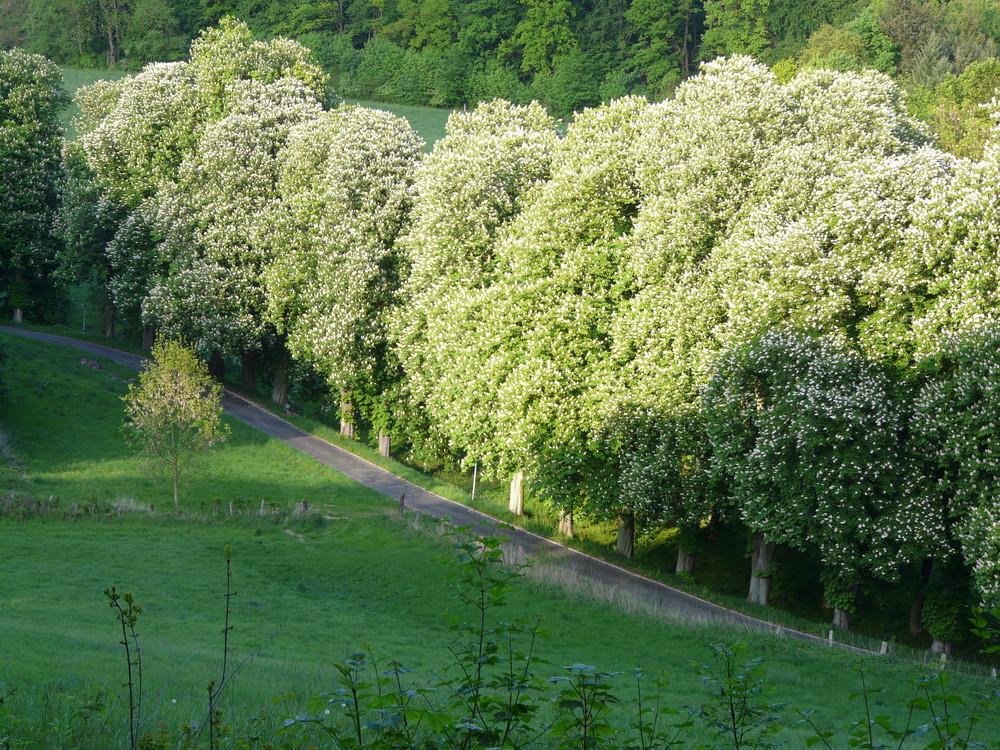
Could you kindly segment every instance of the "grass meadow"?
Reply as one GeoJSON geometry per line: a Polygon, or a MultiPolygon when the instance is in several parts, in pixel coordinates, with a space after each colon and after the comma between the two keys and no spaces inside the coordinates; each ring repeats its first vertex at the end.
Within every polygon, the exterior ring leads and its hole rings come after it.
{"type": "MultiPolygon", "coordinates": [[[[308,697],[334,687],[334,664],[367,643],[383,662],[396,659],[415,672],[407,678],[424,684],[452,662],[447,615],[465,618],[450,586],[449,545],[430,524],[397,520],[393,502],[236,422],[230,440],[184,483],[182,502],[188,513],[179,518],[147,508],[170,508],[170,483],[129,452],[121,433],[121,399],[131,372],[108,363],[99,372],[80,365],[79,353],[0,334],[9,353],[1,375],[9,397],[0,407],[0,419],[23,468],[26,494],[77,512],[0,519],[0,698],[0,743],[12,747],[123,747],[128,740],[121,630],[101,593],[108,586],[134,591],[143,608],[138,623],[144,666],[144,726],[176,732],[205,720],[205,685],[220,672],[225,583],[224,546],[232,545],[234,577],[232,660],[247,660],[222,698],[223,720],[269,737],[284,718],[303,713],[308,697]],[[89,720],[84,706],[99,691],[105,691],[107,710],[89,720]],[[230,501],[238,511],[259,508],[261,501],[276,514],[227,513],[230,501]],[[316,514],[287,513],[305,499],[316,514]]],[[[772,701],[817,710],[818,723],[837,728],[865,710],[850,694],[858,688],[857,666],[869,667],[868,682],[887,690],[872,697],[877,710],[903,722],[916,668],[887,657],[864,657],[833,649],[709,625],[669,621],[590,600],[571,584],[562,587],[533,575],[518,582],[498,620],[539,618],[547,636],[538,647],[541,675],[560,675],[566,665],[584,663],[625,674],[613,679],[625,697],[635,692],[627,673],[639,665],[648,674],[665,673],[664,701],[682,712],[709,699],[696,665],[711,662],[709,643],[747,641],[747,658],[764,657],[772,701]]],[[[792,747],[804,747],[809,733],[788,708],[780,736],[792,747]]],[[[1000,737],[1000,724],[990,716],[979,737],[1000,737]]],[[[989,684],[956,676],[960,689],[973,691],[989,684]]],[[[700,728],[699,741],[713,743],[714,731],[700,728]]]]}
{"type": "MultiPolygon", "coordinates": [[[[99,80],[116,79],[126,76],[127,72],[96,69],[67,68],[62,68],[64,87],[71,97],[75,95],[76,91],[99,80]]],[[[68,140],[74,140],[77,136],[73,121],[79,112],[75,102],[63,111],[61,118],[68,140]]]]}
{"type": "Polygon", "coordinates": [[[436,141],[444,137],[447,120],[453,110],[437,108],[405,105],[353,99],[344,101],[351,104],[357,104],[374,109],[384,110],[406,119],[417,132],[425,142],[425,150],[430,151],[436,141]]]}

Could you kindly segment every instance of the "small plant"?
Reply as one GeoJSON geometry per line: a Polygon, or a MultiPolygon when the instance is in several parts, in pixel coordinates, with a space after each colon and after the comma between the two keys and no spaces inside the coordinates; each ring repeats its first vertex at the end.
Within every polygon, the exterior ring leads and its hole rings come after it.
{"type": "Polygon", "coordinates": [[[662,689],[668,684],[664,676],[652,678],[654,691],[651,696],[647,695],[643,688],[646,676],[638,668],[633,673],[636,681],[637,697],[635,704],[636,718],[630,726],[634,733],[632,740],[622,747],[631,750],[666,750],[684,745],[680,736],[693,725],[690,716],[671,726],[661,726],[661,719],[668,715],[678,715],[677,711],[662,704],[662,689]]]}
{"type": "Polygon", "coordinates": [[[565,668],[569,675],[550,678],[550,682],[561,684],[554,701],[559,715],[552,727],[552,734],[558,739],[558,748],[578,748],[582,750],[592,750],[600,746],[603,740],[614,734],[614,728],[609,721],[613,706],[621,702],[612,691],[610,680],[621,673],[602,672],[589,665],[577,664],[565,668]]]}
{"type": "Polygon", "coordinates": [[[10,710],[9,701],[17,692],[14,688],[4,690],[0,687],[0,747],[4,750],[11,750],[15,748],[26,747],[29,743],[21,741],[18,737],[24,725],[24,719],[20,717],[14,712],[10,710]]]}
{"type": "Polygon", "coordinates": [[[451,584],[457,601],[473,612],[472,620],[453,619],[452,629],[457,635],[449,649],[455,661],[454,677],[442,679],[442,685],[451,691],[453,708],[461,717],[455,728],[462,738],[453,738],[456,747],[501,745],[519,747],[530,734],[529,726],[538,709],[543,686],[533,672],[535,662],[534,648],[541,631],[539,622],[491,623],[491,615],[505,603],[513,582],[522,575],[525,564],[508,565],[504,563],[502,545],[506,538],[496,533],[477,538],[469,534],[469,527],[458,527],[446,532],[455,539],[453,548],[458,554],[458,567],[451,584]]]}
{"type": "MultiPolygon", "coordinates": [[[[94,721],[103,716],[107,708],[106,699],[108,694],[103,688],[93,687],[84,695],[62,695],[61,698],[67,706],[67,712],[52,721],[50,728],[60,746],[71,747],[83,747],[95,744],[104,730],[103,724],[94,735],[90,736],[89,730],[94,721]]],[[[0,741],[0,748],[6,746],[0,741]]]]}
{"type": "Polygon", "coordinates": [[[704,681],[709,690],[711,700],[694,713],[708,726],[717,731],[716,740],[735,750],[748,750],[775,746],[770,739],[777,730],[777,722],[782,705],[766,703],[765,698],[767,691],[765,668],[760,657],[743,664],[738,664],[746,649],[745,643],[739,642],[732,645],[712,644],[711,648],[716,659],[716,666],[705,665],[701,667],[704,681]]]}
{"type": "Polygon", "coordinates": [[[402,676],[410,672],[397,662],[390,662],[386,671],[380,673],[378,662],[369,648],[350,655],[344,662],[335,664],[338,688],[315,697],[308,705],[313,716],[302,716],[286,720],[283,733],[305,742],[318,738],[337,748],[377,747],[382,748],[417,748],[430,747],[420,738],[424,725],[440,728],[444,718],[428,705],[419,705],[434,691],[413,687],[404,687],[402,676]]]}
{"type": "Polygon", "coordinates": [[[137,750],[141,723],[142,697],[142,668],[141,651],[136,626],[139,615],[142,611],[142,606],[136,601],[133,592],[119,593],[114,585],[103,591],[110,607],[116,610],[116,615],[122,630],[122,638],[120,642],[124,650],[127,669],[127,682],[122,684],[128,688],[129,725],[130,750],[137,750]]]}
{"type": "Polygon", "coordinates": [[[232,567],[231,562],[232,552],[231,545],[225,545],[226,583],[224,627],[222,630],[223,640],[223,654],[221,676],[217,683],[213,680],[208,683],[208,712],[209,746],[210,750],[217,750],[221,725],[221,712],[217,707],[217,701],[227,684],[228,674],[229,635],[232,629],[230,623],[231,599],[239,592],[232,590],[232,567]]]}
{"type": "MultiPolygon", "coordinates": [[[[951,676],[942,671],[930,671],[917,680],[914,695],[905,705],[908,710],[906,724],[900,729],[894,726],[889,716],[872,712],[873,696],[885,693],[883,689],[869,686],[866,679],[867,669],[858,667],[861,690],[851,694],[851,699],[861,698],[864,706],[864,719],[854,719],[845,729],[847,746],[861,750],[880,750],[884,748],[922,748],[926,750],[967,750],[971,748],[984,748],[988,746],[973,739],[974,732],[982,717],[990,711],[1000,694],[996,689],[979,696],[969,705],[966,697],[949,689],[951,676]]],[[[814,734],[807,742],[811,746],[820,744],[829,750],[842,746],[837,742],[838,732],[821,730],[812,719],[813,713],[799,711],[802,721],[810,726],[814,734]]],[[[988,747],[1000,747],[1000,743],[994,742],[988,747]]]]}
{"type": "Polygon", "coordinates": [[[986,658],[991,667],[995,671],[1000,660],[1000,615],[1000,607],[996,607],[992,611],[988,611],[981,607],[975,607],[970,617],[971,633],[982,645],[980,651],[986,658]]]}
{"type": "Polygon", "coordinates": [[[455,664],[437,676],[432,687],[404,686],[403,678],[409,671],[393,661],[383,673],[370,649],[354,653],[342,663],[336,664],[338,689],[321,695],[310,704],[311,715],[287,720],[285,732],[304,738],[322,736],[335,747],[463,748],[493,747],[526,748],[547,730],[534,726],[545,685],[534,673],[534,647],[541,633],[538,623],[492,622],[495,609],[502,606],[521,567],[503,564],[502,537],[496,534],[474,539],[464,527],[447,531],[455,539],[454,548],[458,553],[458,567],[452,582],[456,600],[473,616],[469,619],[453,618],[452,630],[457,634],[449,649],[455,664]],[[432,701],[435,693],[446,695],[443,705],[432,701]]]}

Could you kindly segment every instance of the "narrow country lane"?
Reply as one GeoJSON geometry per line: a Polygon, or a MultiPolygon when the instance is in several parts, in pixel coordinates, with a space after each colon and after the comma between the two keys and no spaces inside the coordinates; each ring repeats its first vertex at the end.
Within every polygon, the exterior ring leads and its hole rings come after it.
{"type": "MultiPolygon", "coordinates": [[[[497,519],[430,492],[291,424],[227,389],[222,401],[226,413],[336,470],[361,484],[396,500],[404,493],[406,507],[439,518],[448,518],[457,526],[473,526],[478,533],[491,533],[497,519]]],[[[725,608],[516,527],[506,527],[502,532],[525,556],[564,566],[583,579],[645,602],[668,617],[694,621],[724,623],[773,632],[777,634],[827,644],[822,638],[772,624],[725,608]]],[[[29,330],[0,326],[0,331],[44,342],[66,346],[137,369],[141,367],[144,357],[97,344],[29,330]]]]}

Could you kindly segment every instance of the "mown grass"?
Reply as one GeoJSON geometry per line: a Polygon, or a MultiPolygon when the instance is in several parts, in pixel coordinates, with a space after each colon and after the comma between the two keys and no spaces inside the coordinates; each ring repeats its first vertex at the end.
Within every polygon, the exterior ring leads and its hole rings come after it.
{"type": "MultiPolygon", "coordinates": [[[[747,541],[738,530],[722,527],[721,536],[705,547],[700,556],[698,572],[694,580],[672,574],[677,548],[673,530],[667,529],[637,540],[635,559],[626,561],[614,554],[615,532],[613,524],[578,518],[573,540],[557,536],[557,514],[551,507],[528,496],[524,516],[516,517],[507,511],[508,483],[480,476],[473,502],[471,473],[441,466],[429,467],[413,461],[397,448],[389,459],[379,456],[362,427],[358,441],[339,436],[336,415],[306,402],[303,415],[285,416],[282,409],[259,394],[243,394],[302,428],[356,454],[428,490],[544,536],[550,537],[711,601],[782,626],[824,637],[830,630],[830,610],[821,608],[818,593],[819,570],[812,559],[791,549],[780,550],[774,592],[774,607],[762,607],[748,603],[745,596],[749,570],[747,541]]],[[[877,652],[883,639],[891,642],[891,647],[918,664],[937,658],[928,651],[929,639],[913,640],[905,629],[909,592],[905,586],[873,585],[863,599],[854,632],[836,631],[836,640],[877,652]]],[[[217,503],[239,494],[240,472],[253,468],[256,458],[248,453],[245,459],[233,457],[238,466],[232,474],[220,476],[206,496],[217,503]],[[235,476],[235,485],[225,478],[235,476]]],[[[110,343],[89,326],[87,335],[81,337],[79,317],[71,324],[43,329],[101,343],[110,343]]],[[[964,657],[975,656],[977,645],[972,640],[962,644],[964,657]]],[[[39,389],[41,380],[29,377],[28,392],[39,389]]],[[[139,353],[138,347],[111,341],[115,345],[139,353]]],[[[151,479],[143,474],[135,480],[151,486],[151,479]]],[[[48,488],[54,495],[62,492],[62,484],[48,488]]],[[[89,312],[88,320],[96,320],[96,311],[89,312]]],[[[982,673],[982,668],[970,666],[974,673],[982,673]]],[[[73,485],[76,490],[87,486],[82,483],[73,485]]],[[[77,288],[81,300],[87,296],[77,288]]],[[[167,502],[166,494],[156,502],[167,502]]],[[[129,453],[124,458],[136,462],[129,453]]]]}
{"type": "Polygon", "coordinates": [[[345,101],[352,104],[359,104],[366,107],[387,111],[400,117],[405,118],[425,142],[425,150],[430,151],[436,141],[444,137],[447,120],[453,110],[427,107],[403,105],[371,101],[350,99],[345,101]]]}
{"type": "MultiPolygon", "coordinates": [[[[219,507],[223,513],[175,517],[160,512],[0,521],[0,696],[7,695],[0,721],[31,739],[34,747],[54,747],[79,700],[100,687],[114,696],[101,746],[118,746],[126,719],[120,684],[124,676],[117,625],[100,592],[109,585],[135,592],[144,608],[139,627],[143,648],[147,727],[163,722],[170,728],[202,720],[205,686],[219,671],[224,583],[223,546],[232,544],[238,594],[234,601],[233,655],[237,660],[260,649],[245,665],[224,703],[227,720],[244,724],[263,714],[269,727],[302,710],[306,696],[333,687],[333,663],[367,642],[382,660],[399,659],[423,680],[452,661],[447,648],[452,637],[442,613],[459,613],[448,583],[447,545],[391,518],[393,502],[236,423],[230,440],[184,488],[187,509],[219,507]],[[283,510],[305,499],[324,516],[227,516],[229,499],[256,508],[261,498],[283,510]]],[[[664,700],[679,710],[707,699],[695,664],[710,661],[709,642],[749,641],[749,656],[765,657],[775,701],[821,710],[823,726],[840,725],[863,709],[848,697],[857,686],[856,664],[871,667],[870,681],[887,687],[875,700],[878,710],[902,721],[914,669],[889,658],[863,658],[838,650],[719,627],[670,622],[595,602],[542,580],[517,585],[499,619],[540,617],[548,636],[539,650],[549,662],[538,670],[545,675],[559,675],[565,665],[583,662],[625,672],[640,664],[647,673],[668,672],[664,700]]],[[[116,498],[167,508],[170,486],[129,453],[120,433],[125,371],[107,363],[99,372],[83,366],[73,351],[3,335],[9,354],[3,375],[11,394],[0,415],[29,476],[28,491],[40,497],[56,496],[85,509],[116,498]]],[[[789,718],[781,737],[799,748],[809,733],[789,718]]],[[[983,727],[981,737],[1000,736],[1000,724],[983,727]]],[[[615,678],[626,695],[630,692],[628,677],[615,678]]],[[[983,683],[959,681],[968,690],[983,683]]]]}
{"type": "MultiPolygon", "coordinates": [[[[72,98],[79,89],[100,80],[110,79],[115,80],[123,77],[128,74],[123,71],[96,69],[86,69],[62,67],[64,87],[72,98]]],[[[74,140],[77,135],[73,120],[80,112],[75,102],[62,111],[61,118],[68,140],[74,140]]]]}

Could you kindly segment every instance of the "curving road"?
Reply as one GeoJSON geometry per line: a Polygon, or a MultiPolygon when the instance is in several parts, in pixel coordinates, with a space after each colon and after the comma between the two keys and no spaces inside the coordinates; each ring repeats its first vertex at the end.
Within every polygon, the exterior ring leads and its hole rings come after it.
{"type": "MultiPolygon", "coordinates": [[[[827,644],[825,639],[772,624],[722,607],[517,527],[503,529],[504,536],[527,557],[544,560],[567,568],[575,575],[602,588],[630,596],[647,603],[655,610],[668,617],[705,622],[717,622],[774,632],[781,635],[827,644]]],[[[498,522],[495,518],[430,492],[291,424],[227,389],[223,398],[223,406],[226,413],[331,467],[363,485],[397,500],[404,494],[407,507],[438,518],[449,518],[457,526],[471,525],[479,533],[490,533],[498,522]]],[[[146,358],[102,345],[24,329],[0,326],[1,332],[69,347],[134,368],[139,369],[146,358]]],[[[853,647],[837,644],[858,651],[853,647]]]]}

